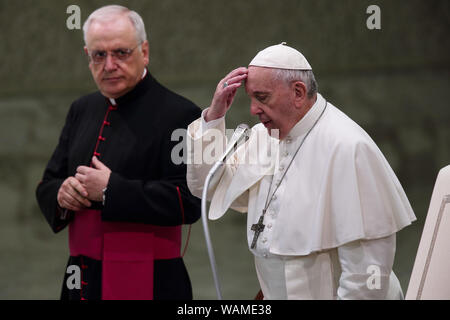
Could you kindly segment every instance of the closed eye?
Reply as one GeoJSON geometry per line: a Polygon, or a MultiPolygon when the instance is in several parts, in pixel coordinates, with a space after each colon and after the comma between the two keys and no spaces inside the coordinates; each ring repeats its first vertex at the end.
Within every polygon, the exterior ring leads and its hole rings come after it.
{"type": "Polygon", "coordinates": [[[267,100],[267,95],[255,95],[255,98],[259,101],[263,103],[267,100]]]}

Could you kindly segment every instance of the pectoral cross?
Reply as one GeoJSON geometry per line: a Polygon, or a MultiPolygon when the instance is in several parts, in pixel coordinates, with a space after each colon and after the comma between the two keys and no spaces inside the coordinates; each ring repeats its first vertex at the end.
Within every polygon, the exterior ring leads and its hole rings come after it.
{"type": "Polygon", "coordinates": [[[265,210],[263,210],[263,214],[261,215],[257,224],[253,224],[251,228],[251,230],[255,232],[251,246],[252,250],[253,249],[256,247],[256,243],[259,236],[262,231],[264,230],[265,226],[263,223],[264,218],[265,210]]]}

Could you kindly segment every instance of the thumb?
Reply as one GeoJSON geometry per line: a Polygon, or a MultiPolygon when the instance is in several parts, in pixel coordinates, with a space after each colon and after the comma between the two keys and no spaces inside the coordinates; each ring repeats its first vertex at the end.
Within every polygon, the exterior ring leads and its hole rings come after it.
{"type": "Polygon", "coordinates": [[[100,169],[101,170],[107,168],[95,155],[92,160],[92,163],[96,169],[100,169]]]}

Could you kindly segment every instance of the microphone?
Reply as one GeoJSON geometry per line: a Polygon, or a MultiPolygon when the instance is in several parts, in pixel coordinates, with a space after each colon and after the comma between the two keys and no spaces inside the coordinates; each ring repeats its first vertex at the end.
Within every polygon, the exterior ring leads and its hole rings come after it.
{"type": "Polygon", "coordinates": [[[214,185],[217,181],[218,178],[215,175],[220,168],[224,165],[226,159],[229,155],[233,154],[236,149],[237,145],[244,139],[248,139],[248,134],[249,126],[246,124],[240,124],[236,129],[233,134],[227,146],[226,150],[220,158],[215,163],[211,168],[208,174],[207,178],[208,182],[212,183],[214,185]]]}
{"type": "Polygon", "coordinates": [[[236,129],[233,134],[233,136],[232,136],[225,152],[218,161],[219,161],[223,162],[228,156],[234,152],[237,146],[244,138],[248,139],[248,134],[249,126],[246,124],[240,124],[236,129]]]}
{"type": "Polygon", "coordinates": [[[210,170],[208,175],[212,177],[216,172],[225,162],[226,158],[230,155],[235,151],[237,146],[244,138],[248,139],[248,135],[247,133],[250,127],[246,124],[240,124],[236,129],[233,134],[227,146],[226,150],[223,154],[210,170]]]}

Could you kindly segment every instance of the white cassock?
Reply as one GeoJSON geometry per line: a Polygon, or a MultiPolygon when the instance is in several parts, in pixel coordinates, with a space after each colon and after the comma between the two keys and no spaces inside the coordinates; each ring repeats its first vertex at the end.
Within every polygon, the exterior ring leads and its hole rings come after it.
{"type": "MultiPolygon", "coordinates": [[[[252,127],[250,139],[234,153],[209,189],[208,198],[211,202],[209,214],[210,219],[219,219],[229,208],[248,213],[247,228],[249,249],[254,255],[257,274],[265,299],[402,299],[403,295],[400,285],[392,270],[395,252],[395,233],[415,220],[414,213],[404,192],[393,171],[377,146],[362,128],[318,94],[316,102],[307,114],[294,126],[285,139],[281,140],[270,137],[265,127],[261,123],[252,127]],[[250,248],[255,233],[250,228],[259,221],[269,190],[277,189],[264,217],[265,228],[258,238],[256,248],[250,248]],[[302,144],[283,180],[281,178],[303,140],[302,144]],[[253,161],[256,154],[259,161],[253,161]],[[260,143],[264,139],[270,143],[260,143]]],[[[220,156],[226,142],[224,117],[205,123],[203,116],[188,127],[188,159],[187,180],[189,188],[194,195],[201,198],[204,181],[212,164],[201,161],[206,155],[211,155],[211,145],[217,146],[215,160],[220,156]],[[216,137],[211,143],[211,135],[216,137]]]]}

